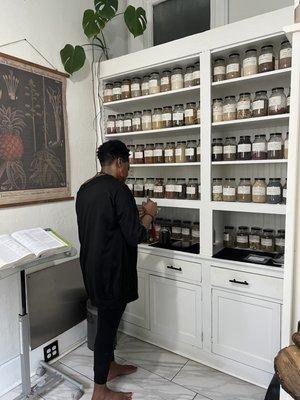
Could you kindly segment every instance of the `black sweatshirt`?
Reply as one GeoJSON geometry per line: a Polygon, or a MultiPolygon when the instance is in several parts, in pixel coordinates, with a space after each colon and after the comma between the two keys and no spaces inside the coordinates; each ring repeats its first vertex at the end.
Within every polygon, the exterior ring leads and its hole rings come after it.
{"type": "Polygon", "coordinates": [[[109,175],[100,175],[88,181],[81,186],[77,194],[76,208],[80,245],[80,262],[86,289],[93,305],[100,307],[113,308],[138,299],[137,280],[137,245],[146,238],[147,230],[140,222],[138,210],[133,196],[126,184],[109,175]]]}

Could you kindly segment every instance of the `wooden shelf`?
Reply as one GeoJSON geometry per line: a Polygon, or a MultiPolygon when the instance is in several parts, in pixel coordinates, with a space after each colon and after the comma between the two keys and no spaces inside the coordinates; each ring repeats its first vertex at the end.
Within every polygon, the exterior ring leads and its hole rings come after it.
{"type": "Polygon", "coordinates": [[[151,130],[140,131],[124,133],[109,134],[105,134],[107,139],[113,138],[112,139],[120,137],[127,137],[146,136],[152,135],[153,136],[158,136],[161,134],[170,134],[191,133],[199,133],[199,128],[200,130],[201,125],[195,124],[197,125],[192,125],[176,127],[167,128],[151,130]]]}
{"type": "Polygon", "coordinates": [[[273,160],[268,159],[264,160],[250,160],[242,161],[244,160],[226,161],[212,162],[212,165],[249,165],[268,164],[285,164],[289,161],[286,159],[279,159],[273,160]]]}
{"type": "MultiPolygon", "coordinates": [[[[168,199],[158,199],[152,198],[152,200],[156,202],[158,205],[158,207],[182,208],[189,209],[199,209],[201,205],[201,201],[199,200],[188,200],[168,199]]],[[[147,199],[145,198],[135,198],[136,202],[137,205],[141,205],[143,201],[147,201],[147,199]]]]}
{"type": "Polygon", "coordinates": [[[242,212],[249,213],[275,214],[276,215],[285,215],[286,211],[286,205],[282,204],[277,205],[269,204],[250,203],[230,202],[211,202],[212,208],[213,210],[224,211],[242,212]]]}
{"type": "Polygon", "coordinates": [[[230,121],[215,122],[211,124],[213,128],[222,128],[226,129],[227,128],[231,129],[236,128],[234,129],[241,128],[239,129],[250,128],[254,128],[264,126],[264,125],[269,127],[276,126],[282,124],[287,125],[289,121],[289,114],[282,114],[278,115],[252,118],[244,119],[238,119],[230,121]]]}
{"type": "Polygon", "coordinates": [[[199,162],[190,162],[186,163],[161,163],[143,164],[130,164],[130,168],[135,168],[152,167],[186,167],[195,166],[199,166],[202,164],[199,162]]]}

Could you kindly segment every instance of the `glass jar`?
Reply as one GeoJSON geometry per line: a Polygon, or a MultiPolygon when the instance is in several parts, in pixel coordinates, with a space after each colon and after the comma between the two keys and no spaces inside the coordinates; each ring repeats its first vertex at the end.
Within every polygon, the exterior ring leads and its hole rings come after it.
{"type": "Polygon", "coordinates": [[[170,199],[175,199],[177,196],[177,192],[175,191],[176,183],[176,179],[174,178],[168,178],[167,181],[165,188],[165,198],[170,199]]]}
{"type": "Polygon", "coordinates": [[[163,219],[161,218],[156,218],[154,223],[154,227],[155,231],[156,239],[160,238],[159,237],[160,232],[163,225],[163,219]]]}
{"type": "Polygon", "coordinates": [[[123,78],[121,87],[122,93],[122,99],[126,99],[131,98],[131,80],[129,79],[124,79],[123,78]]]}
{"type": "Polygon", "coordinates": [[[237,104],[237,119],[243,119],[250,118],[252,113],[251,110],[251,97],[250,93],[247,92],[239,94],[239,98],[237,104]]]}
{"type": "Polygon", "coordinates": [[[141,96],[141,79],[138,77],[133,77],[131,83],[131,97],[137,97],[141,96]]]}
{"type": "Polygon", "coordinates": [[[132,129],[134,132],[141,131],[142,129],[142,112],[140,111],[134,111],[132,121],[132,129]]]}
{"type": "Polygon", "coordinates": [[[252,156],[252,152],[251,151],[252,147],[251,143],[250,136],[240,136],[240,138],[237,149],[237,159],[240,160],[251,160],[252,156]]]}
{"type": "Polygon", "coordinates": [[[199,222],[195,222],[192,224],[191,235],[191,240],[192,240],[191,244],[198,244],[200,241],[200,229],[199,222]]]}
{"type": "Polygon", "coordinates": [[[144,131],[151,130],[152,128],[152,111],[150,110],[143,110],[142,121],[142,130],[144,131]]]}
{"type": "Polygon", "coordinates": [[[239,226],[238,229],[236,237],[236,245],[239,249],[240,248],[244,249],[249,247],[249,230],[247,226],[239,226]]]}
{"type": "Polygon", "coordinates": [[[252,116],[254,117],[258,117],[267,116],[268,114],[268,100],[267,91],[263,90],[264,91],[257,91],[256,90],[254,99],[252,103],[252,116]]]}
{"type": "Polygon", "coordinates": [[[134,187],[134,197],[144,197],[144,179],[142,178],[138,178],[135,180],[134,187]]]}
{"type": "Polygon", "coordinates": [[[104,94],[103,99],[105,103],[113,101],[113,83],[108,83],[106,84],[105,85],[104,94]]]}
{"type": "Polygon", "coordinates": [[[200,84],[200,62],[196,62],[194,65],[193,76],[193,86],[201,85],[200,84]]]}
{"type": "Polygon", "coordinates": [[[226,70],[226,79],[230,79],[237,78],[241,76],[240,63],[240,55],[237,53],[233,53],[231,54],[230,54],[227,61],[226,70]]]}
{"type": "Polygon", "coordinates": [[[198,197],[200,201],[201,199],[201,184],[198,184],[198,197]]]}
{"type": "Polygon", "coordinates": [[[183,88],[184,84],[183,71],[181,67],[177,67],[172,70],[171,79],[171,90],[177,90],[183,88]]]}
{"type": "Polygon", "coordinates": [[[274,252],[275,248],[274,231],[275,230],[269,229],[263,229],[263,231],[261,237],[261,250],[267,252],[274,252]]]}
{"type": "Polygon", "coordinates": [[[224,227],[223,240],[223,246],[226,248],[234,248],[235,246],[235,230],[233,226],[228,226],[228,225],[224,227]]]}
{"type": "Polygon", "coordinates": [[[163,92],[170,91],[171,89],[171,71],[169,70],[165,70],[162,72],[160,86],[160,91],[163,92]]]}
{"type": "Polygon", "coordinates": [[[154,188],[154,193],[153,197],[156,198],[164,198],[164,180],[161,178],[157,178],[155,179],[154,188]]]}
{"type": "Polygon", "coordinates": [[[270,178],[267,187],[267,203],[270,204],[281,204],[282,202],[282,191],[281,178],[270,178]]]}
{"type": "Polygon", "coordinates": [[[213,178],[212,193],[212,200],[215,201],[223,201],[223,182],[222,178],[213,178]]]}
{"type": "Polygon", "coordinates": [[[252,202],[257,203],[266,203],[266,182],[265,178],[255,178],[254,185],[253,183],[252,190],[252,202]]]}
{"type": "Polygon", "coordinates": [[[284,143],[284,158],[287,159],[288,159],[288,150],[289,136],[289,132],[287,132],[286,137],[284,143]]]}
{"type": "Polygon", "coordinates": [[[122,83],[118,81],[119,82],[114,82],[113,87],[113,101],[117,101],[122,99],[122,83]]]}
{"type": "Polygon", "coordinates": [[[236,160],[237,146],[235,137],[226,137],[223,149],[223,160],[226,161],[231,161],[236,160]]]}
{"type": "Polygon", "coordinates": [[[172,106],[164,106],[162,110],[162,128],[168,128],[173,126],[172,117],[172,106]]]}
{"type": "Polygon", "coordinates": [[[124,114],[117,114],[116,123],[116,133],[123,133],[124,131],[124,114]]]}
{"type": "Polygon", "coordinates": [[[212,116],[213,122],[222,122],[223,120],[223,100],[220,98],[215,98],[217,99],[213,99],[213,107],[212,116]]]}
{"type": "Polygon", "coordinates": [[[243,76],[248,76],[253,75],[258,73],[258,61],[257,50],[255,49],[249,49],[247,50],[246,50],[244,59],[243,60],[243,76]]]}
{"type": "Polygon", "coordinates": [[[237,200],[236,195],[236,183],[234,178],[225,178],[225,181],[223,185],[223,201],[228,202],[234,202],[237,200]]]}
{"type": "Polygon", "coordinates": [[[255,135],[255,138],[252,144],[252,159],[255,160],[262,160],[267,159],[267,146],[266,135],[264,134],[260,134],[262,135],[255,135]]]}
{"type": "Polygon", "coordinates": [[[213,81],[216,82],[222,81],[226,79],[226,72],[225,59],[223,58],[219,58],[214,61],[213,72],[213,81]]]}
{"type": "Polygon", "coordinates": [[[164,147],[163,143],[155,143],[154,150],[154,158],[153,156],[154,163],[164,163],[164,147]]]}
{"type": "Polygon", "coordinates": [[[177,180],[175,189],[177,193],[177,198],[180,199],[186,199],[186,190],[187,186],[186,183],[186,179],[184,178],[178,178],[177,180]]]}
{"type": "Polygon", "coordinates": [[[172,226],[172,239],[177,240],[181,240],[182,238],[182,225],[180,220],[174,220],[172,226]]]}
{"type": "Polygon", "coordinates": [[[133,113],[125,113],[124,118],[124,132],[132,132],[132,125],[133,113]]]}
{"type": "Polygon", "coordinates": [[[178,141],[176,146],[175,153],[175,162],[178,163],[182,163],[186,162],[185,149],[186,151],[186,142],[184,141],[178,141]]]}
{"type": "Polygon", "coordinates": [[[290,88],[287,96],[287,113],[290,113],[290,88]]]}
{"type": "Polygon", "coordinates": [[[240,181],[238,185],[237,192],[237,201],[240,202],[251,202],[252,200],[252,190],[251,179],[249,178],[240,178],[240,181]]]}
{"type": "Polygon", "coordinates": [[[133,178],[128,178],[126,181],[127,186],[132,193],[134,194],[134,187],[135,179],[133,178]]]}
{"type": "Polygon", "coordinates": [[[251,230],[249,237],[249,248],[253,250],[260,250],[260,243],[262,231],[262,229],[258,227],[252,227],[251,230]]]}
{"type": "Polygon", "coordinates": [[[186,104],[185,112],[184,113],[185,117],[184,119],[185,125],[192,125],[197,123],[197,111],[196,104],[195,102],[191,102],[186,104]]]}
{"type": "Polygon", "coordinates": [[[158,72],[154,72],[150,74],[149,83],[149,94],[156,94],[160,92],[160,76],[158,72]]]}
{"type": "Polygon", "coordinates": [[[174,106],[173,115],[172,113],[173,126],[184,126],[184,108],[183,104],[177,104],[174,106]]]}
{"type": "Polygon", "coordinates": [[[192,87],[193,85],[193,79],[194,65],[188,65],[184,74],[184,87],[192,87]]]}
{"type": "Polygon", "coordinates": [[[282,134],[280,133],[270,133],[270,138],[267,144],[268,159],[282,159],[283,157],[283,145],[282,134]]]}
{"type": "Polygon", "coordinates": [[[196,151],[197,158],[197,162],[201,162],[201,142],[199,139],[196,151]]]}
{"type": "Polygon", "coordinates": [[[197,107],[197,117],[196,122],[197,124],[201,124],[201,104],[199,100],[197,107]]]}
{"type": "Polygon", "coordinates": [[[116,116],[114,115],[108,115],[107,122],[107,131],[106,129],[107,134],[112,134],[116,133],[116,116]]]}
{"type": "Polygon", "coordinates": [[[279,229],[276,236],[275,237],[275,251],[281,254],[284,254],[285,250],[285,230],[283,229],[279,229]]]}
{"type": "Polygon", "coordinates": [[[286,40],[281,43],[281,45],[279,57],[279,69],[288,68],[290,68],[292,63],[292,47],[289,41],[287,40],[286,40]]]}
{"type": "Polygon", "coordinates": [[[268,113],[270,115],[274,115],[286,113],[287,109],[287,100],[286,96],[284,92],[284,88],[282,87],[277,87],[279,88],[274,88],[272,89],[272,93],[269,98],[269,102],[268,113]]]}
{"type": "Polygon", "coordinates": [[[152,129],[162,129],[162,108],[154,108],[154,111],[152,117],[152,129]]]}
{"type": "Polygon", "coordinates": [[[189,247],[191,244],[191,222],[189,221],[183,221],[182,226],[182,246],[185,247],[189,247]]]}
{"type": "Polygon", "coordinates": [[[134,164],[135,162],[135,145],[128,145],[127,147],[129,151],[129,162],[130,164],[134,164]]]}
{"type": "Polygon", "coordinates": [[[187,145],[185,151],[185,156],[186,162],[196,162],[196,157],[197,141],[195,140],[189,140],[188,142],[187,140],[187,145]]]}
{"type": "Polygon", "coordinates": [[[198,200],[199,196],[198,183],[198,179],[196,178],[190,178],[189,177],[188,182],[186,189],[186,196],[187,200],[198,200]]]}
{"type": "Polygon", "coordinates": [[[219,161],[223,161],[223,139],[221,138],[215,138],[217,139],[213,139],[212,148],[212,161],[215,162],[219,161]]]}
{"type": "Polygon", "coordinates": [[[237,107],[236,100],[235,96],[226,96],[223,105],[222,116],[222,120],[225,121],[235,120],[237,117],[237,107]]]}
{"type": "Polygon", "coordinates": [[[137,144],[135,148],[134,156],[135,164],[143,164],[144,162],[144,144],[137,144]]]}
{"type": "Polygon", "coordinates": [[[164,155],[165,163],[175,163],[175,142],[167,142],[166,146],[164,150],[164,155]]]}
{"type": "Polygon", "coordinates": [[[273,47],[272,45],[262,46],[258,62],[258,72],[260,73],[272,71],[275,69],[275,58],[274,54],[273,47]]]}
{"type": "Polygon", "coordinates": [[[285,179],[285,182],[283,186],[282,195],[282,203],[285,204],[286,204],[287,194],[287,179],[285,179]]]}
{"type": "Polygon", "coordinates": [[[149,83],[150,77],[151,76],[147,75],[143,77],[141,87],[141,92],[142,96],[145,96],[150,94],[149,89],[149,83]]]}
{"type": "Polygon", "coordinates": [[[154,162],[154,144],[150,143],[152,144],[146,144],[144,151],[144,160],[145,164],[153,164],[154,162]]]}
{"type": "Polygon", "coordinates": [[[153,198],[154,196],[154,178],[147,178],[145,184],[145,197],[149,198],[153,198]]]}

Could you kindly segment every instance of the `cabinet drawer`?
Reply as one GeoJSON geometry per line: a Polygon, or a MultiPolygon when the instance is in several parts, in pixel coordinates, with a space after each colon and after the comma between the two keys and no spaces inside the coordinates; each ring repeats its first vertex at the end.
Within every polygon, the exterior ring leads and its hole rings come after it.
{"type": "Polygon", "coordinates": [[[266,276],[226,269],[221,268],[212,266],[211,269],[211,285],[235,290],[250,294],[251,293],[266,297],[268,297],[281,300],[283,296],[283,281],[282,279],[266,276]]]}
{"type": "Polygon", "coordinates": [[[138,258],[138,266],[156,273],[160,275],[160,276],[173,277],[177,279],[192,281],[194,283],[201,283],[202,279],[202,267],[200,263],[196,263],[175,259],[146,254],[147,253],[139,253],[138,258]]]}

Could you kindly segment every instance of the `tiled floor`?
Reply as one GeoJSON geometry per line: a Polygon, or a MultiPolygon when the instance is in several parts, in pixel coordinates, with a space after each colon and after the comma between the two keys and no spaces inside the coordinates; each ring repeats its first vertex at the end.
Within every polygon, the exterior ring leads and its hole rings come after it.
{"type": "MultiPolygon", "coordinates": [[[[120,391],[132,391],[134,400],[257,400],[264,400],[265,390],[261,388],[244,382],[240,380],[157,347],[128,336],[121,334],[118,343],[116,354],[118,363],[130,363],[138,366],[138,371],[132,375],[116,379],[108,384],[112,389],[120,391]]],[[[87,400],[91,398],[93,385],[93,354],[84,344],[60,360],[57,364],[58,368],[83,383],[86,391],[81,400],[87,400]]],[[[63,383],[42,397],[46,400],[64,400],[72,399],[72,390],[67,384],[63,383]]],[[[17,395],[17,389],[3,396],[0,400],[11,400],[17,395]]]]}

